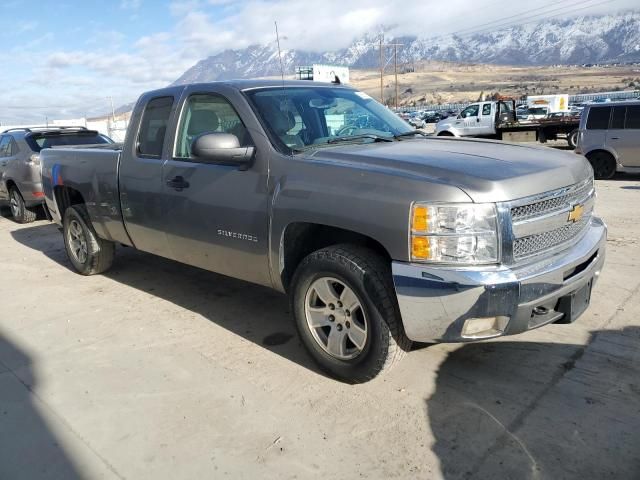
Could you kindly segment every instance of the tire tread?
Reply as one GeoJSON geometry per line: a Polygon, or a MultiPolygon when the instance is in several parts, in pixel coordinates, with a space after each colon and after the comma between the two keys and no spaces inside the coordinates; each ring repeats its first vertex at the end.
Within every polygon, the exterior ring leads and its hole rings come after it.
{"type": "MultiPolygon", "coordinates": [[[[375,366],[366,373],[358,377],[349,379],[355,383],[361,383],[369,381],[378,375],[389,370],[402,360],[411,347],[412,343],[405,334],[396,297],[389,265],[379,254],[365,247],[351,244],[339,244],[316,251],[305,257],[296,270],[292,282],[294,286],[299,273],[312,262],[325,259],[336,261],[355,272],[359,272],[363,278],[369,278],[368,286],[373,291],[367,292],[377,308],[389,331],[386,341],[386,355],[379,355],[375,366]]],[[[385,340],[383,332],[382,336],[381,340],[385,340]]]]}

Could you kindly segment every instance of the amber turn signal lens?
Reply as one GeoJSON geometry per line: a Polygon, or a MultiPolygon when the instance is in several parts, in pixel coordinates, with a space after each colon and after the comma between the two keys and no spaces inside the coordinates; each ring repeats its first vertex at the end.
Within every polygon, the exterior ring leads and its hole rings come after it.
{"type": "Polygon", "coordinates": [[[428,237],[412,236],[411,246],[412,256],[415,259],[430,259],[430,245],[428,237]]]}
{"type": "Polygon", "coordinates": [[[413,210],[412,227],[414,231],[427,231],[428,227],[428,211],[426,207],[422,206],[415,206],[413,210]]]}

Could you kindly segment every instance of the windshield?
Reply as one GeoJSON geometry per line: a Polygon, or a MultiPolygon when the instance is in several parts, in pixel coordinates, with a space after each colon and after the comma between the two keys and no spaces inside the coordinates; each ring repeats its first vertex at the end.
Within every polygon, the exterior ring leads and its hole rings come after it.
{"type": "Polygon", "coordinates": [[[42,149],[60,146],[67,146],[88,145],[113,143],[113,141],[107,137],[96,132],[70,133],[56,133],[33,134],[25,139],[34,152],[40,152],[42,149]]]}
{"type": "Polygon", "coordinates": [[[311,148],[319,148],[331,145],[339,141],[374,142],[377,138],[391,139],[396,135],[414,131],[413,127],[365,93],[345,88],[315,87],[303,87],[271,88],[251,90],[246,93],[270,134],[273,141],[282,152],[299,152],[311,148]]]}

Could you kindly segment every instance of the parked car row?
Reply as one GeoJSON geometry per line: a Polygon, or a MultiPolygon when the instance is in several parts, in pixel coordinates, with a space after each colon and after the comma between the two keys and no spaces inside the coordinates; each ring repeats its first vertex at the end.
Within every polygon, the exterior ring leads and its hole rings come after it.
{"type": "Polygon", "coordinates": [[[8,202],[14,219],[20,223],[29,223],[36,219],[37,213],[44,203],[44,194],[41,180],[40,153],[42,149],[55,147],[100,144],[109,144],[114,143],[111,139],[93,130],[89,130],[84,127],[73,127],[61,126],[47,127],[15,128],[6,130],[0,134],[0,202],[8,202]]]}

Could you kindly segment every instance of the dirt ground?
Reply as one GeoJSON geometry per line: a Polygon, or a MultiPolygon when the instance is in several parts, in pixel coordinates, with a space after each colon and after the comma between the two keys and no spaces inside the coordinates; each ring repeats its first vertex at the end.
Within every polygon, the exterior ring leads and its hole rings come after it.
{"type": "MultiPolygon", "coordinates": [[[[479,64],[464,64],[435,61],[427,61],[409,65],[401,65],[398,71],[403,72],[410,67],[408,73],[400,73],[398,77],[399,102],[401,105],[470,102],[477,101],[481,93],[489,94],[496,93],[517,98],[523,95],[553,94],[562,93],[573,94],[612,91],[619,89],[632,90],[640,88],[640,68],[636,66],[595,66],[591,67],[571,66],[538,66],[532,67],[479,64]]],[[[357,88],[380,100],[380,70],[370,70],[350,69],[350,82],[357,88]]],[[[383,81],[383,94],[386,101],[392,103],[395,98],[395,79],[392,65],[386,69],[383,81]]]]}
{"type": "Polygon", "coordinates": [[[0,479],[150,478],[307,479],[408,478],[640,479],[640,225],[639,219],[640,177],[620,176],[614,180],[598,182],[598,212],[610,226],[606,266],[593,293],[592,306],[574,325],[552,325],[518,336],[473,344],[419,345],[389,374],[364,385],[345,385],[320,374],[298,341],[285,297],[271,291],[129,249],[120,248],[113,270],[102,276],[82,277],[71,271],[57,227],[43,219],[24,227],[0,216],[0,479]]]}

